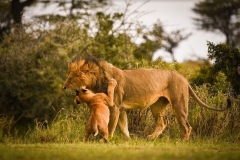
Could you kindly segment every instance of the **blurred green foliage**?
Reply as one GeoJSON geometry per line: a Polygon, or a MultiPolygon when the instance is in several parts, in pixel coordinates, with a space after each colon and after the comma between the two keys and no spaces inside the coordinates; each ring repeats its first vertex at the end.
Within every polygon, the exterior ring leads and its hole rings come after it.
{"type": "Polygon", "coordinates": [[[208,42],[208,57],[215,62],[209,67],[203,66],[200,70],[199,74],[192,78],[191,81],[195,84],[199,85],[205,83],[209,83],[215,86],[216,90],[220,90],[224,92],[228,92],[232,89],[235,96],[240,94],[240,76],[237,72],[237,68],[240,63],[240,53],[238,49],[222,43],[215,45],[214,43],[208,42]]]}
{"type": "Polygon", "coordinates": [[[62,106],[68,102],[63,91],[62,93],[62,82],[67,73],[66,67],[67,69],[66,55],[58,53],[58,44],[51,40],[47,33],[51,34],[51,31],[46,31],[39,33],[35,32],[36,39],[30,34],[17,29],[16,29],[14,34],[5,37],[4,41],[0,45],[1,64],[0,69],[0,90],[2,91],[0,95],[1,106],[0,110],[1,114],[12,116],[17,119],[21,116],[21,120],[30,121],[36,118],[42,120],[47,119],[51,119],[62,106]]]}

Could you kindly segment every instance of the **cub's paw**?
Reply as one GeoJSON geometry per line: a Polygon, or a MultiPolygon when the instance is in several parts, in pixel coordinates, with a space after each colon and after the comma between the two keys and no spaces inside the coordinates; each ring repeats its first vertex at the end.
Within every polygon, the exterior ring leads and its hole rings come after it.
{"type": "Polygon", "coordinates": [[[117,81],[116,80],[112,78],[111,80],[110,78],[109,84],[110,86],[115,87],[117,85],[117,81]]]}

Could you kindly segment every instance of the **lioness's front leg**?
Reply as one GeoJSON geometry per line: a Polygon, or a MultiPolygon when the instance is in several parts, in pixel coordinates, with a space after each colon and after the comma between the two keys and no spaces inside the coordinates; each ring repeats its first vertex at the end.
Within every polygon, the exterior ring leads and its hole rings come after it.
{"type": "Polygon", "coordinates": [[[128,127],[128,121],[126,111],[124,109],[120,109],[120,113],[118,123],[118,125],[121,131],[127,139],[131,139],[130,138],[128,127]]]}
{"type": "Polygon", "coordinates": [[[112,138],[118,122],[120,112],[118,107],[115,105],[114,106],[109,108],[110,110],[110,118],[108,126],[109,133],[109,137],[112,138]]]}
{"type": "MultiPolygon", "coordinates": [[[[118,124],[121,131],[127,139],[130,139],[128,128],[127,114],[126,113],[122,108],[122,102],[123,92],[124,94],[123,89],[118,86],[117,85],[116,90],[114,95],[115,99],[114,98],[115,105],[112,106],[114,107],[110,107],[110,119],[108,127],[109,129],[109,134],[110,138],[112,137],[116,128],[117,124],[118,124]]],[[[113,90],[117,83],[115,79],[111,78],[113,79],[109,80],[108,87],[108,94],[110,99],[114,99],[113,98],[109,96],[113,96],[113,90]]]]}
{"type": "Polygon", "coordinates": [[[119,107],[116,107],[115,105],[114,110],[112,106],[110,109],[110,119],[108,127],[109,127],[109,134],[111,139],[113,135],[116,128],[117,123],[118,124],[120,131],[123,133],[126,138],[127,139],[131,139],[129,133],[128,126],[128,122],[127,115],[125,110],[121,110],[120,112],[119,107]]]}
{"type": "Polygon", "coordinates": [[[111,78],[109,81],[108,86],[108,95],[112,104],[111,103],[111,107],[109,107],[110,111],[110,117],[108,126],[109,136],[111,139],[113,136],[114,132],[116,128],[117,123],[119,118],[119,114],[120,114],[118,106],[114,105],[114,101],[115,102],[117,98],[115,97],[118,97],[114,94],[114,90],[117,84],[117,81],[115,79],[111,78]]]}

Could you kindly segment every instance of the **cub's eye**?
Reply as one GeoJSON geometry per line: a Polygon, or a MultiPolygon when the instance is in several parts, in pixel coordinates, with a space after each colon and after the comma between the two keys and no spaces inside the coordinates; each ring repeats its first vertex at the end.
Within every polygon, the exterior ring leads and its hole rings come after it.
{"type": "Polygon", "coordinates": [[[84,94],[87,90],[85,89],[81,89],[81,90],[84,94]]]}

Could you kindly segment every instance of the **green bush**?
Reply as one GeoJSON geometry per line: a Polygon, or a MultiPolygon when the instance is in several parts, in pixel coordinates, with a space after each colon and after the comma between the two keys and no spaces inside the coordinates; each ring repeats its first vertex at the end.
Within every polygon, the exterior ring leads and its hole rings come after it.
{"type": "Polygon", "coordinates": [[[51,40],[52,37],[48,36],[47,32],[35,33],[38,38],[34,38],[31,34],[20,31],[16,29],[14,34],[5,37],[3,42],[0,45],[0,64],[1,62],[0,71],[0,90],[2,91],[0,95],[1,106],[0,108],[1,116],[4,115],[12,117],[19,122],[15,122],[24,125],[26,125],[28,121],[30,123],[35,119],[41,120],[52,119],[59,110],[64,106],[68,104],[71,104],[66,97],[66,95],[62,90],[62,84],[67,72],[66,67],[67,69],[66,55],[59,53],[59,46],[51,40]]]}
{"type": "MultiPolygon", "coordinates": [[[[239,120],[239,103],[238,99],[233,98],[232,101],[234,102],[231,108],[227,109],[227,110],[222,112],[212,111],[205,108],[201,107],[192,99],[190,99],[189,112],[189,121],[193,128],[193,137],[198,138],[210,138],[218,140],[224,139],[229,141],[236,142],[240,140],[239,138],[240,134],[239,133],[239,129],[238,125],[240,125],[239,120]]],[[[221,108],[226,107],[227,97],[228,96],[220,91],[216,93],[217,92],[212,92],[214,89],[214,87],[209,85],[203,84],[205,85],[199,86],[195,86],[195,90],[200,99],[207,103],[210,106],[217,108],[221,108]]]]}
{"type": "Polygon", "coordinates": [[[204,67],[200,69],[199,75],[198,75],[191,79],[191,81],[195,84],[200,85],[204,83],[210,83],[211,85],[215,85],[216,83],[214,82],[219,81],[220,75],[221,73],[224,82],[225,81],[229,81],[226,83],[230,83],[230,86],[229,84],[225,84],[220,88],[225,91],[229,91],[231,86],[232,90],[233,88],[234,96],[236,96],[240,94],[240,82],[239,84],[240,79],[240,75],[237,74],[237,67],[239,63],[240,65],[240,53],[238,49],[237,48],[233,48],[225,44],[218,44],[216,45],[210,42],[208,42],[208,56],[210,59],[215,61],[212,66],[208,67],[204,67]],[[223,86],[225,87],[227,88],[223,88],[223,86]]]}

